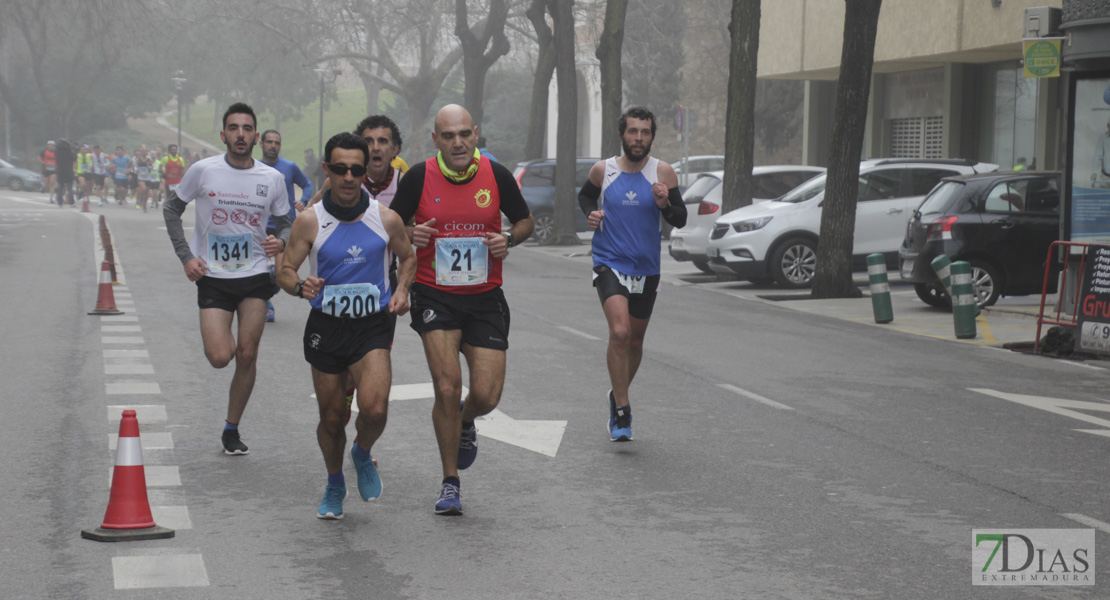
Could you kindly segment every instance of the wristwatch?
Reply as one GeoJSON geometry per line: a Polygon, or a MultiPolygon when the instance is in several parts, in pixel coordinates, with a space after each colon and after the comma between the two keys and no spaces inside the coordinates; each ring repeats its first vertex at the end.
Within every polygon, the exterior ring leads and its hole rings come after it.
{"type": "Polygon", "coordinates": [[[516,244],[514,236],[511,232],[503,232],[507,239],[507,247],[510,248],[514,247],[516,244]]]}
{"type": "Polygon", "coordinates": [[[297,282],[294,288],[293,295],[303,299],[302,293],[304,284],[304,280],[297,282]]]}

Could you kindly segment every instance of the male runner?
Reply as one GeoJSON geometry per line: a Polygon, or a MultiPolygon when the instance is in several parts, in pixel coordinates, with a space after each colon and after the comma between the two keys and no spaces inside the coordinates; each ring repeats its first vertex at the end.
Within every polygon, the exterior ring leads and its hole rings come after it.
{"type": "Polygon", "coordinates": [[[417,248],[418,270],[411,294],[412,328],[421,335],[436,394],[432,414],[444,477],[435,514],[462,515],[458,470],[469,467],[477,455],[475,418],[491,412],[498,405],[504,383],[510,314],[502,288],[502,262],[511,247],[524,241],[533,232],[534,220],[509,169],[480,156],[476,149],[478,130],[468,112],[459,105],[447,105],[437,112],[432,138],[438,150],[437,156],[413,166],[402,179],[391,206],[406,223],[415,223],[412,237],[417,248]],[[462,383],[459,351],[467,358],[470,392],[460,404],[462,383]],[[501,233],[501,212],[513,223],[507,234],[501,233]]]}
{"type": "Polygon", "coordinates": [[[131,162],[131,157],[127,155],[124,146],[117,146],[115,153],[109,158],[109,170],[113,174],[114,194],[115,198],[119,205],[124,206],[127,198],[129,185],[129,166],[131,162]]]}
{"type": "Polygon", "coordinates": [[[255,382],[257,352],[264,325],[266,301],[274,294],[268,258],[283,250],[289,235],[288,202],[284,182],[280,174],[252,159],[252,151],[258,138],[255,113],[245,103],[234,103],[224,112],[221,138],[227,149],[227,153],[199,161],[188,170],[163,207],[167,231],[188,278],[197,284],[201,332],[205,354],[211,365],[219,369],[235,361],[222,440],[225,454],[246,455],[249,449],[240,439],[238,427],[255,382]],[[196,201],[196,223],[191,243],[186,242],[181,217],[189,201],[196,201]],[[274,214],[278,232],[276,236],[265,234],[266,218],[274,214]],[[237,340],[231,329],[233,318],[238,315],[237,340]]]}
{"type": "Polygon", "coordinates": [[[396,317],[408,311],[408,291],[417,265],[404,225],[398,215],[371,198],[360,185],[370,153],[364,141],[356,135],[343,132],[330,138],[323,151],[330,187],[322,201],[296,219],[277,282],[288,293],[310,300],[311,308],[304,334],[304,354],[311,367],[320,416],[316,433],[328,473],[328,482],[316,517],[323,519],[341,519],[346,488],[342,470],[348,412],[345,398],[346,376],[356,382],[359,413],[356,423],[358,435],[350,451],[357,472],[360,497],[366,502],[378,499],[383,486],[369,451],[385,428],[391,377],[390,353],[396,317]],[[394,254],[400,259],[399,282],[395,289],[387,275],[394,254]],[[311,262],[310,276],[300,282],[297,272],[307,255],[311,262]]]}
{"type": "Polygon", "coordinates": [[[178,155],[178,145],[169,143],[167,155],[162,157],[157,166],[157,170],[161,176],[163,197],[168,199],[170,191],[175,191],[181,180],[185,172],[187,163],[185,157],[178,155]]]}
{"type": "Polygon", "coordinates": [[[76,148],[71,141],[64,139],[59,139],[54,152],[56,170],[55,174],[56,200],[59,206],[63,206],[67,200],[70,205],[75,205],[74,196],[74,166],[76,159],[76,148]]]}
{"type": "Polygon", "coordinates": [[[38,157],[41,167],[41,172],[43,180],[42,185],[42,191],[46,192],[52,199],[55,191],[54,185],[55,183],[54,178],[56,171],[55,151],[56,147],[55,141],[51,140],[47,142],[47,148],[41,152],[38,157]]]}
{"type": "Polygon", "coordinates": [[[600,161],[593,166],[578,198],[590,228],[597,230],[592,241],[594,272],[593,279],[608,323],[609,337],[606,358],[612,388],[607,395],[610,411],[608,426],[611,441],[632,441],[631,411],[627,392],[641,362],[644,337],[651,316],[660,278],[660,216],[677,229],[686,223],[686,210],[679,192],[677,178],[670,164],[649,156],[656,129],[655,116],[644,107],[632,107],[620,117],[618,128],[624,155],[600,161]]]}
{"type": "Polygon", "coordinates": [[[152,190],[156,187],[153,177],[153,173],[155,169],[154,161],[149,155],[145,148],[138,149],[132,158],[131,169],[136,178],[136,209],[141,208],[144,213],[148,212],[147,202],[152,190]]]}
{"type": "MultiPolygon", "coordinates": [[[[281,136],[279,132],[271,129],[266,131],[261,135],[262,163],[278,171],[283,175],[287,193],[292,205],[288,214],[291,221],[295,220],[299,212],[304,210],[306,198],[311,198],[313,194],[313,185],[297,165],[293,162],[280,157],[281,143],[281,136]],[[302,194],[302,201],[295,201],[294,184],[301,188],[302,194]]],[[[273,322],[275,318],[275,310],[272,301],[268,301],[266,317],[266,322],[273,322]]],[[[275,275],[280,272],[282,264],[282,252],[275,257],[274,268],[275,275]]],[[[272,234],[276,232],[272,216],[267,225],[267,233],[272,234]]]]}
{"type": "Polygon", "coordinates": [[[108,157],[103,151],[101,145],[97,144],[93,146],[92,159],[92,169],[93,191],[97,194],[101,206],[106,205],[105,192],[105,180],[107,172],[108,157]]]}
{"type": "Polygon", "coordinates": [[[92,177],[93,159],[88,145],[83,143],[80,147],[76,156],[75,168],[77,177],[78,189],[78,200],[89,198],[92,187],[92,177]]]}

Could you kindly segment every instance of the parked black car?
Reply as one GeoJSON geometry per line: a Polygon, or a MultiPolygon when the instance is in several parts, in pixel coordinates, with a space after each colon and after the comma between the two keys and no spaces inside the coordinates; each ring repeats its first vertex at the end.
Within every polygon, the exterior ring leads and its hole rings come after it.
{"type": "MultiPolygon", "coordinates": [[[[518,163],[514,175],[521,189],[522,194],[534,217],[535,225],[533,236],[540,241],[545,240],[554,233],[555,169],[555,159],[539,159],[518,163]]],[[[588,179],[590,168],[601,159],[593,158],[578,158],[575,170],[575,197],[571,200],[574,204],[575,230],[581,232],[589,230],[586,218],[578,208],[577,193],[588,179]]]]}
{"type": "Polygon", "coordinates": [[[1050,292],[1054,292],[1059,267],[1055,260],[1047,261],[1048,247],[1059,238],[1061,175],[1056,172],[999,172],[944,178],[925,198],[908,223],[906,235],[899,252],[901,279],[914,283],[916,293],[925,303],[939,307],[950,307],[950,301],[931,266],[932,259],[945,253],[954,261],[966,261],[971,264],[974,290],[977,303],[981,308],[995,303],[1000,296],[1039,294],[1043,288],[1046,266],[1052,270],[1049,279],[1050,292]]]}

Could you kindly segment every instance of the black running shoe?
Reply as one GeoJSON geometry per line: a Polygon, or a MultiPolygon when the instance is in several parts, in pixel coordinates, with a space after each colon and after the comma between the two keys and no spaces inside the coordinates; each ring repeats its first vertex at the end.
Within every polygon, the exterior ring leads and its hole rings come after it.
{"type": "Polygon", "coordinates": [[[224,429],[222,436],[222,441],[224,449],[224,453],[228,455],[245,455],[249,453],[248,447],[241,441],[238,430],[228,429],[224,429]]]}

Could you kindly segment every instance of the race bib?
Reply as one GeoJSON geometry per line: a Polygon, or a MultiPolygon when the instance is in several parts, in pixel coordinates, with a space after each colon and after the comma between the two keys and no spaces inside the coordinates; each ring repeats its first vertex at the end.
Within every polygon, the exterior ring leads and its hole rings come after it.
{"type": "Polygon", "coordinates": [[[436,243],[436,283],[440,285],[451,286],[473,285],[486,283],[488,272],[488,248],[483,242],[484,238],[437,238],[436,243]]]}
{"type": "Polygon", "coordinates": [[[618,278],[621,284],[628,290],[630,294],[639,294],[644,292],[644,285],[647,278],[646,276],[636,276],[626,275],[612,268],[612,271],[618,278]]]}
{"type": "Polygon", "coordinates": [[[246,271],[253,267],[251,233],[233,234],[209,234],[208,236],[208,257],[207,266],[209,271],[230,273],[246,271]]]}
{"type": "Polygon", "coordinates": [[[355,284],[325,285],[321,305],[321,311],[334,317],[351,318],[361,318],[369,316],[380,311],[379,299],[381,291],[374,284],[366,283],[357,283],[355,284]]]}

